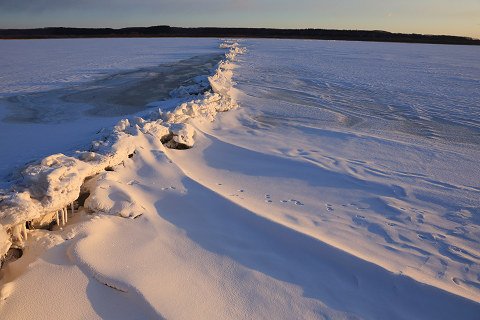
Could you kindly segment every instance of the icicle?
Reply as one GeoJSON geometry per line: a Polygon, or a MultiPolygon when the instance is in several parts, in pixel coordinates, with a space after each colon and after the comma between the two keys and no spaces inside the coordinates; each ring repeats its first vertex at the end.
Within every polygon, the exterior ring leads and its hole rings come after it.
{"type": "Polygon", "coordinates": [[[59,211],[56,211],[56,222],[58,226],[60,226],[59,215],[59,211]]]}
{"type": "Polygon", "coordinates": [[[74,211],[74,204],[72,201],[71,206],[71,213],[73,217],[74,211]]]}
{"type": "Polygon", "coordinates": [[[66,207],[63,209],[65,213],[65,223],[68,223],[68,214],[67,207],[66,207]]]}
{"type": "Polygon", "coordinates": [[[25,239],[23,240],[27,240],[27,232],[26,225],[27,224],[23,223],[22,228],[22,237],[25,239]]]}
{"type": "Polygon", "coordinates": [[[65,213],[63,208],[62,207],[61,212],[62,226],[66,225],[65,224],[65,213]]]}

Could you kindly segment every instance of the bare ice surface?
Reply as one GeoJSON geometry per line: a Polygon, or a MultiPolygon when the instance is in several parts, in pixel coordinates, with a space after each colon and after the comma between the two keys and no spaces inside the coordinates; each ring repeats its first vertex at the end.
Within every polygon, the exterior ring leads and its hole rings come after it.
{"type": "Polygon", "coordinates": [[[181,85],[187,85],[196,75],[208,75],[210,71],[221,58],[220,53],[213,53],[194,57],[168,64],[113,74],[104,78],[70,87],[43,92],[10,96],[2,101],[7,108],[6,114],[2,121],[10,123],[58,123],[75,120],[89,116],[115,117],[128,115],[145,110],[147,104],[160,100],[166,100],[170,98],[170,92],[181,85]]]}
{"type": "Polygon", "coordinates": [[[182,39],[134,38],[132,39],[56,39],[34,40],[12,40],[0,41],[0,97],[31,93],[42,92],[88,82],[121,72],[172,63],[190,58],[194,56],[219,52],[216,47],[218,39],[182,39]]]}

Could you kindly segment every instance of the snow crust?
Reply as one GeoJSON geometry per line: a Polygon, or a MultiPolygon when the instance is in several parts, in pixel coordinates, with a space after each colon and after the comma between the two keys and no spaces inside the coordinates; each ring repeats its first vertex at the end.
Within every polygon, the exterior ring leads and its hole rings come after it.
{"type": "MultiPolygon", "coordinates": [[[[172,98],[182,97],[185,101],[172,110],[165,113],[160,109],[146,119],[137,116],[133,121],[126,119],[120,120],[109,133],[105,133],[101,140],[93,141],[89,151],[77,151],[74,155],[54,154],[26,167],[22,172],[22,178],[11,189],[0,194],[0,226],[1,230],[0,257],[6,254],[10,246],[22,247],[26,238],[25,223],[46,216],[55,216],[58,225],[67,215],[67,207],[73,207],[73,203],[78,199],[83,190],[84,181],[120,164],[135,153],[139,139],[145,135],[150,135],[162,142],[169,148],[182,149],[193,148],[195,141],[195,130],[188,122],[194,118],[200,118],[212,122],[218,112],[224,112],[238,107],[230,95],[233,62],[236,56],[245,52],[236,42],[228,42],[221,47],[229,49],[224,60],[217,65],[210,76],[199,76],[194,79],[195,85],[188,87],[181,87],[171,92],[172,98]]],[[[108,201],[105,193],[100,192],[102,184],[107,184],[112,173],[107,172],[95,178],[98,184],[87,183],[94,190],[84,205],[91,210],[133,218],[142,214],[142,208],[135,204],[131,199],[123,202],[108,201]]]]}

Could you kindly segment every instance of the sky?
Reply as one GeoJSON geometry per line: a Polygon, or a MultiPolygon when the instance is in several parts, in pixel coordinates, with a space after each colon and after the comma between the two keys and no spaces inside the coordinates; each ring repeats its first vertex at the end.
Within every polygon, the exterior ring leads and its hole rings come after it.
{"type": "Polygon", "coordinates": [[[23,28],[63,26],[68,27],[111,27],[116,28],[134,26],[168,25],[182,27],[210,26],[215,27],[263,27],[286,28],[314,28],[380,30],[395,32],[458,35],[480,38],[480,0],[333,0],[203,0],[47,0],[0,0],[0,28],[23,28]]]}

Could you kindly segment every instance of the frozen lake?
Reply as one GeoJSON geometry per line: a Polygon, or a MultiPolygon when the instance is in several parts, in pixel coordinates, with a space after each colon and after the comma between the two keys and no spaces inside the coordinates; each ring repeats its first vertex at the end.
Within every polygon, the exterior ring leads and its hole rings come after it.
{"type": "Polygon", "coordinates": [[[57,39],[35,40],[0,40],[0,97],[51,90],[74,85],[101,78],[116,73],[180,61],[194,56],[219,52],[217,48],[219,41],[215,39],[146,39],[57,39]]]}
{"type": "Polygon", "coordinates": [[[0,149],[14,151],[0,155],[0,177],[4,177],[27,162],[58,152],[71,152],[89,143],[97,131],[104,127],[111,126],[123,116],[145,110],[145,105],[150,102],[169,98],[169,92],[200,74],[207,74],[219,59],[218,40],[204,39],[69,39],[65,40],[24,40],[0,41],[0,136],[0,149]]]}
{"type": "MultiPolygon", "coordinates": [[[[59,66],[72,66],[69,71],[50,63],[51,72],[74,80],[46,85],[35,63],[29,65],[41,87],[38,91],[23,73],[15,82],[15,71],[3,96],[0,171],[22,165],[27,159],[59,151],[70,152],[94,138],[97,130],[128,116],[133,122],[123,121],[90,152],[71,157],[53,156],[25,171],[25,192],[2,194],[0,214],[4,243],[26,240],[24,256],[6,267],[7,285],[0,290],[0,315],[9,318],[51,318],[52,306],[43,301],[57,301],[53,309],[57,317],[117,318],[292,319],[476,319],[480,311],[480,137],[480,52],[479,47],[327,41],[281,40],[246,40],[221,44],[229,52],[209,80],[215,93],[191,96],[171,113],[140,120],[131,119],[151,100],[166,98],[169,89],[205,72],[218,60],[217,40],[108,40],[127,50],[123,55],[95,40],[68,41],[71,52],[94,44],[101,47],[89,59],[101,59],[101,50],[113,50],[103,65],[123,65],[100,75],[81,68],[86,57],[78,54],[79,61],[69,64],[64,55],[57,56],[59,66]],[[168,47],[166,57],[130,64],[124,62],[152,49],[138,44],[154,43],[168,47]],[[42,213],[53,230],[23,230],[42,213]],[[175,149],[175,138],[194,147],[175,149]],[[83,73],[87,81],[77,81],[83,73]]],[[[45,47],[45,42],[26,41],[21,45],[45,47]]],[[[48,49],[39,55],[49,64],[48,49]]],[[[180,100],[168,100],[172,106],[180,100]]]]}

